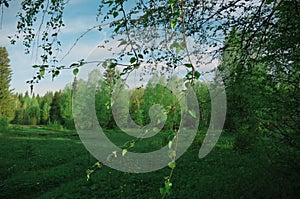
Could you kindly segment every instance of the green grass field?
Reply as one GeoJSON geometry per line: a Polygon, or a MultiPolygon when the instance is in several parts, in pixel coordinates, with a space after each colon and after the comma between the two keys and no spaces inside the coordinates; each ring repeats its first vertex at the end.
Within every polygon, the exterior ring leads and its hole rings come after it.
{"type": "MultiPolygon", "coordinates": [[[[93,174],[90,181],[86,181],[86,170],[96,162],[84,147],[75,131],[59,131],[43,128],[20,126],[14,126],[8,133],[0,133],[0,198],[6,199],[33,198],[126,198],[161,198],[159,188],[164,186],[164,177],[169,175],[170,169],[166,168],[153,172],[142,174],[131,174],[118,171],[105,166],[93,174]]],[[[296,198],[299,194],[299,173],[293,165],[275,163],[270,156],[273,152],[263,144],[258,144],[251,152],[241,153],[233,150],[233,137],[222,135],[218,143],[210,154],[202,159],[197,158],[203,135],[199,134],[193,144],[183,156],[178,160],[174,171],[172,193],[168,198],[296,198]]],[[[110,137],[121,144],[126,137],[122,132],[107,131],[110,137]]],[[[158,139],[142,145],[146,150],[150,150],[154,147],[159,147],[163,144],[158,139]]]]}

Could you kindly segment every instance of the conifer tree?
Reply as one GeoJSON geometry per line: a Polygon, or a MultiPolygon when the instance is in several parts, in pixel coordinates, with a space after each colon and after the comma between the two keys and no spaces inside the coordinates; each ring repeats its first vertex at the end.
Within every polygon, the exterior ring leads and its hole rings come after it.
{"type": "Polygon", "coordinates": [[[8,57],[8,53],[5,47],[0,47],[0,117],[4,117],[10,120],[12,120],[14,116],[14,113],[12,100],[12,91],[10,88],[10,84],[12,75],[12,71],[9,64],[10,61],[8,57]]]}

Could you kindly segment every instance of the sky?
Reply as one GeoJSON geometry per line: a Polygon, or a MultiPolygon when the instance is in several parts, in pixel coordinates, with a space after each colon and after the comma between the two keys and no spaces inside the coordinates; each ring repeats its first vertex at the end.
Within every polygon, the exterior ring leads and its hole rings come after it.
{"type": "MultiPolygon", "coordinates": [[[[21,0],[15,0],[10,2],[10,5],[8,9],[4,9],[2,21],[2,26],[0,30],[0,46],[5,46],[8,52],[10,60],[10,65],[13,72],[11,87],[15,93],[23,93],[30,90],[30,85],[26,84],[26,81],[31,79],[36,72],[32,65],[39,64],[39,60],[36,60],[35,54],[24,54],[24,47],[19,40],[15,45],[11,45],[8,36],[14,34],[16,30],[17,19],[16,15],[20,7],[21,0]]],[[[79,36],[85,32],[89,28],[97,24],[96,17],[99,1],[75,0],[70,0],[65,8],[63,18],[65,26],[61,31],[59,38],[62,43],[63,48],[62,49],[61,57],[67,52],[79,36]]],[[[71,53],[58,65],[64,65],[68,66],[73,63],[81,59],[85,59],[87,61],[93,61],[96,59],[103,59],[112,54],[105,49],[97,48],[107,37],[108,33],[105,31],[100,31],[94,30],[83,37],[72,50],[71,53]]],[[[37,84],[34,85],[34,93],[43,95],[48,91],[56,91],[64,88],[65,85],[73,81],[74,76],[71,70],[64,70],[58,77],[52,80],[50,75],[45,75],[45,78],[37,84]]],[[[147,84],[144,82],[139,82],[139,77],[140,71],[136,71],[129,79],[129,84],[132,84],[137,87],[143,84],[147,84]]],[[[96,66],[90,64],[80,70],[79,77],[87,77],[87,74],[93,70],[96,66]]],[[[116,38],[110,45],[114,49],[116,49],[119,42],[116,38]]],[[[210,65],[203,67],[208,70],[214,66],[210,65]]],[[[184,73],[184,68],[180,68],[180,73],[184,73]]],[[[145,78],[146,80],[150,78],[145,78]]]]}
{"type": "MultiPolygon", "coordinates": [[[[11,45],[8,36],[14,34],[16,30],[17,19],[16,15],[20,7],[20,0],[15,0],[10,2],[9,8],[4,8],[2,26],[0,30],[0,46],[5,46],[8,52],[10,61],[10,66],[13,72],[11,87],[15,93],[23,93],[26,91],[30,91],[30,88],[26,81],[32,78],[36,71],[31,66],[39,62],[36,58],[35,54],[25,54],[23,46],[19,40],[15,45],[11,45]]],[[[68,4],[66,5],[63,19],[66,25],[62,30],[60,37],[63,47],[61,56],[70,48],[77,38],[89,28],[97,24],[96,21],[96,17],[98,6],[98,1],[93,1],[79,0],[70,0],[68,4]]],[[[83,38],[82,38],[68,56],[60,64],[70,65],[70,64],[79,60],[82,58],[88,58],[90,53],[93,52],[98,43],[102,41],[105,35],[104,35],[98,31],[93,31],[83,38]]],[[[45,79],[34,85],[34,92],[42,95],[49,91],[55,91],[64,88],[66,84],[72,82],[74,76],[71,70],[64,70],[53,82],[50,75],[45,75],[45,79]]]]}

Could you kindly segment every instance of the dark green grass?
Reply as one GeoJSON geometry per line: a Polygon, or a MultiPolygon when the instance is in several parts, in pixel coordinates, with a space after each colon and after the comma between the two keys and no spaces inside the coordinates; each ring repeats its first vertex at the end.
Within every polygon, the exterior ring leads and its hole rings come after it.
{"type": "MultiPolygon", "coordinates": [[[[0,198],[6,199],[21,198],[141,198],[160,198],[159,188],[164,185],[164,177],[169,174],[170,169],[166,168],[153,172],[142,174],[131,174],[104,167],[93,174],[90,181],[86,181],[86,170],[96,161],[86,150],[78,137],[74,136],[75,131],[62,131],[33,127],[14,127],[7,133],[0,133],[0,198]]],[[[299,176],[298,171],[285,164],[276,165],[268,155],[273,153],[269,148],[259,144],[249,153],[239,153],[232,149],[233,137],[223,135],[211,153],[203,159],[197,158],[203,135],[199,134],[193,144],[183,156],[177,161],[172,180],[173,184],[172,193],[168,198],[296,198],[299,193],[299,176]]],[[[164,145],[159,136],[142,145],[145,151],[151,151],[164,145]]],[[[107,131],[111,140],[120,145],[129,138],[121,132],[107,131]]]]}

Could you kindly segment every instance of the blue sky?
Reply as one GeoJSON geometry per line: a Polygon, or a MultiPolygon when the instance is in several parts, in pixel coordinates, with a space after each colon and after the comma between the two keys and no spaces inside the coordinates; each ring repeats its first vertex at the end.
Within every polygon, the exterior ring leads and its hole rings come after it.
{"type": "MultiPolygon", "coordinates": [[[[15,0],[10,2],[10,6],[8,9],[4,9],[2,27],[0,31],[0,45],[6,47],[8,51],[10,60],[11,60],[10,64],[13,71],[13,75],[11,84],[11,88],[16,90],[13,92],[23,93],[30,90],[26,81],[31,79],[36,71],[31,66],[35,64],[39,64],[35,58],[35,54],[24,55],[24,48],[19,40],[16,45],[11,45],[7,36],[15,34],[17,20],[16,15],[19,9],[21,0],[15,0]]],[[[68,51],[78,37],[89,28],[97,24],[96,17],[99,1],[75,0],[70,0],[65,8],[63,18],[66,26],[63,28],[59,38],[63,47],[61,57],[68,51]]],[[[100,32],[96,30],[94,30],[81,39],[66,58],[58,65],[68,65],[81,59],[84,59],[88,61],[105,59],[105,57],[112,56],[111,52],[97,47],[104,40],[108,38],[106,30],[100,32]]],[[[34,92],[42,95],[49,91],[55,91],[64,88],[66,84],[72,82],[74,77],[71,70],[64,70],[53,82],[50,75],[48,75],[39,83],[34,85],[34,92]]],[[[142,84],[146,85],[147,76],[143,82],[139,82],[139,77],[140,71],[136,71],[129,79],[129,84],[137,87],[142,84]]],[[[87,77],[87,74],[93,70],[96,66],[90,65],[80,69],[79,77],[87,77]]],[[[115,39],[109,44],[113,49],[117,49],[118,41],[119,40],[115,39]]],[[[206,71],[215,66],[214,62],[212,65],[202,66],[202,71],[206,71]]],[[[185,69],[184,67],[179,70],[180,75],[185,74],[185,69]]]]}

